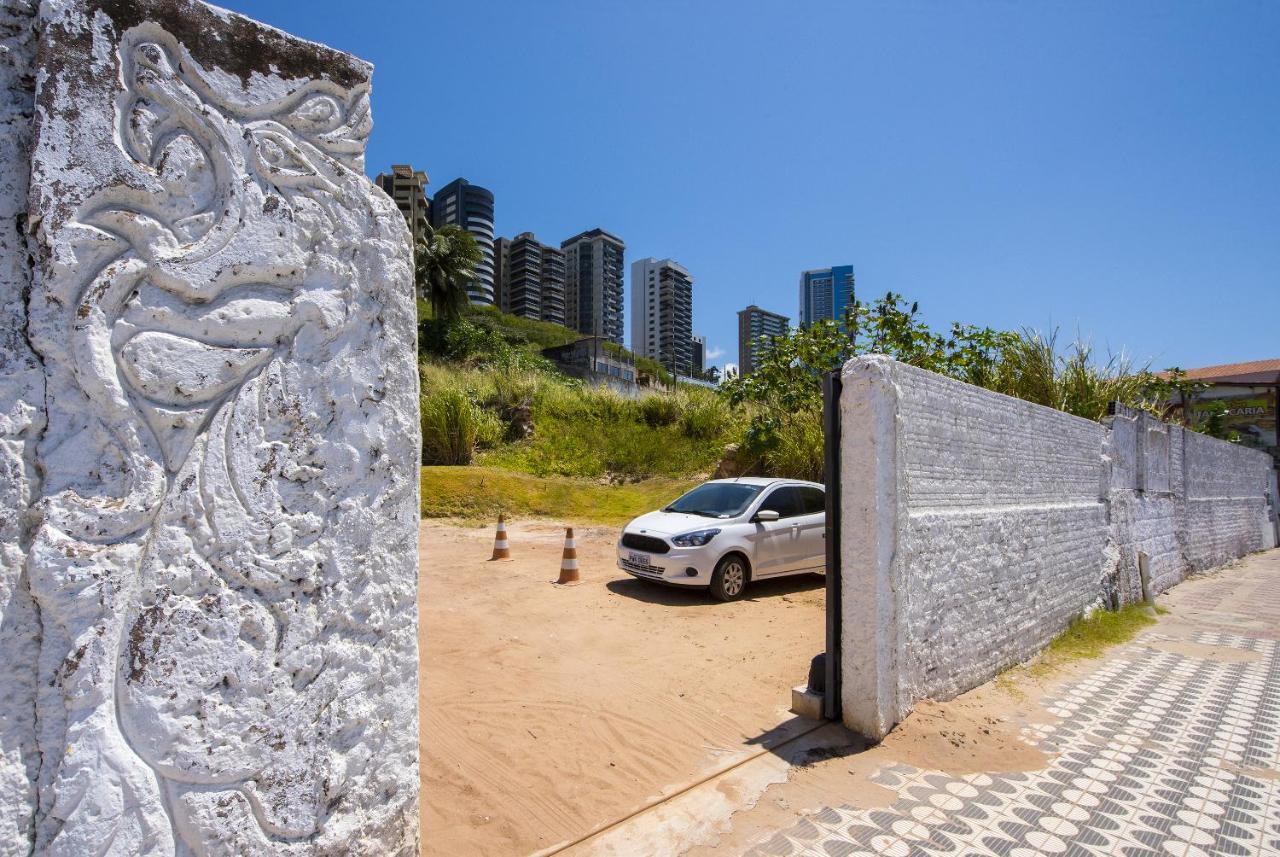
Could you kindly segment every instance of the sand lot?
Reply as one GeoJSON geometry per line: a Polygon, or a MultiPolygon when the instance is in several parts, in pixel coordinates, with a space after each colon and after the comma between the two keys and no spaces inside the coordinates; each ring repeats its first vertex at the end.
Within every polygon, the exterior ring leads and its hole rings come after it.
{"type": "Polygon", "coordinates": [[[547,522],[510,522],[511,562],[488,562],[494,531],[427,520],[421,526],[422,766],[424,855],[525,855],[569,843],[814,725],[789,715],[789,687],[804,682],[810,658],[824,647],[823,578],[810,575],[757,584],[740,603],[718,604],[703,593],[672,590],[632,579],[614,566],[615,528],[576,528],[582,585],[562,588],[550,584],[558,575],[563,528],[547,522]]]}

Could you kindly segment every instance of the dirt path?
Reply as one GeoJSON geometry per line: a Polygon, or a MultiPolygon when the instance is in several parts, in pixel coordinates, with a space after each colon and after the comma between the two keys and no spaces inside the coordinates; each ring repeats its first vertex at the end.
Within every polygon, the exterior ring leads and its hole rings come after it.
{"type": "Polygon", "coordinates": [[[549,584],[558,574],[563,529],[551,523],[511,523],[512,562],[488,562],[494,532],[430,521],[421,525],[422,760],[424,855],[524,855],[569,842],[787,738],[807,725],[788,714],[789,688],[805,680],[809,659],[823,648],[824,621],[822,577],[806,576],[757,585],[748,600],[732,604],[713,603],[704,593],[666,589],[629,578],[614,566],[615,528],[577,529],[582,585],[564,588],[549,584]]]}

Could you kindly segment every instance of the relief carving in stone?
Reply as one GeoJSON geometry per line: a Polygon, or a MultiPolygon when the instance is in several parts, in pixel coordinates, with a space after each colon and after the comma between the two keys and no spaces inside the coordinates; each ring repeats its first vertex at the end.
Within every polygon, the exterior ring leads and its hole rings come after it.
{"type": "MultiPolygon", "coordinates": [[[[379,515],[401,511],[413,477],[381,407],[390,379],[376,352],[385,337],[383,307],[360,286],[374,278],[410,293],[404,221],[363,175],[363,147],[371,127],[368,85],[343,88],[326,79],[309,80],[270,100],[242,98],[157,23],[127,29],[117,44],[120,92],[114,103],[115,141],[135,173],[91,194],[49,240],[73,250],[45,265],[43,321],[33,338],[45,358],[66,371],[76,394],[75,429],[50,442],[47,456],[63,461],[41,504],[42,522],[32,547],[32,589],[48,623],[41,666],[46,704],[60,693],[64,722],[42,722],[41,838],[49,854],[145,854],[348,853],[350,832],[331,822],[349,801],[384,802],[388,812],[406,813],[403,789],[416,786],[416,758],[403,759],[413,777],[379,771],[371,741],[399,711],[370,696],[412,643],[412,621],[389,628],[385,619],[414,598],[394,591],[381,555],[379,515]],[[84,463],[78,474],[64,463],[70,453],[84,463]]],[[[416,842],[416,818],[380,822],[416,842]]]]}

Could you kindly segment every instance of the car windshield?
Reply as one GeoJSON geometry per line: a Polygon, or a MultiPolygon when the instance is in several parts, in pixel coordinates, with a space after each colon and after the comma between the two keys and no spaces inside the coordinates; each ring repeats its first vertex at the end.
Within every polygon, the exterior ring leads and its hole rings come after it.
{"type": "Polygon", "coordinates": [[[736,483],[706,483],[690,491],[663,509],[663,511],[700,515],[715,518],[730,518],[741,514],[760,492],[764,486],[736,483]]]}

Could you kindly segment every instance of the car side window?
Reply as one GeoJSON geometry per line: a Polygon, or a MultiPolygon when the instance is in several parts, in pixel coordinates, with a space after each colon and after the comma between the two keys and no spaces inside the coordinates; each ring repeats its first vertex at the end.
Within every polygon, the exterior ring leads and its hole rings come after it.
{"type": "Polygon", "coordinates": [[[764,499],[758,511],[772,510],[777,512],[780,519],[803,514],[803,507],[797,489],[792,486],[784,486],[776,489],[764,499]]]}
{"type": "Polygon", "coordinates": [[[811,487],[802,487],[798,489],[802,502],[803,514],[812,514],[825,513],[826,508],[825,501],[825,495],[822,489],[811,487]]]}

